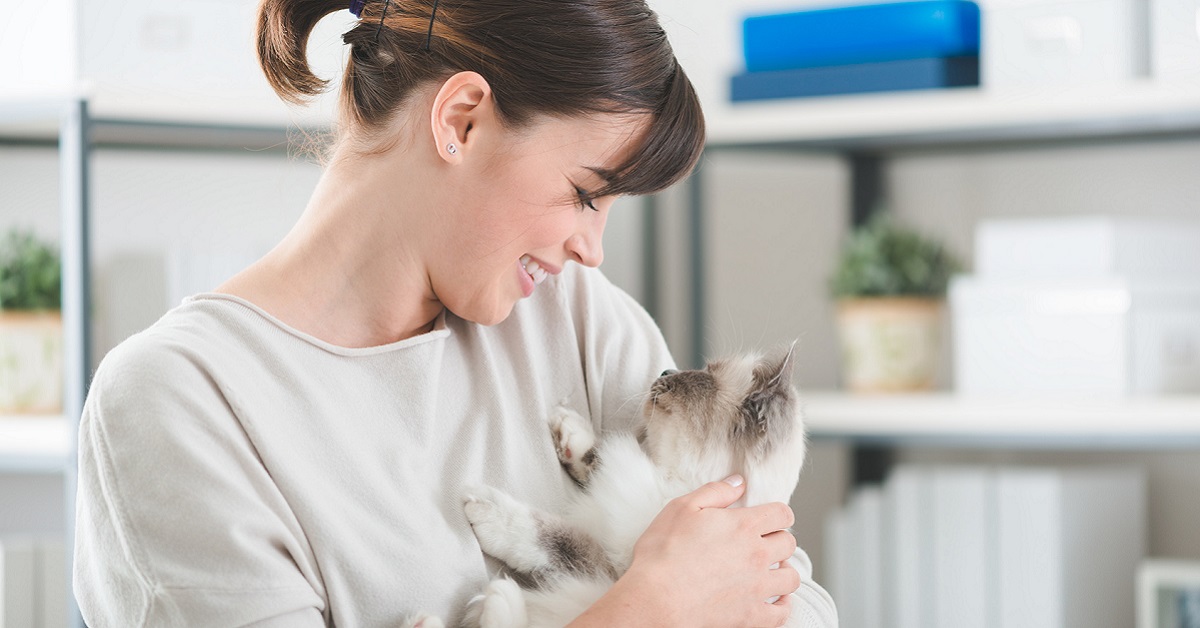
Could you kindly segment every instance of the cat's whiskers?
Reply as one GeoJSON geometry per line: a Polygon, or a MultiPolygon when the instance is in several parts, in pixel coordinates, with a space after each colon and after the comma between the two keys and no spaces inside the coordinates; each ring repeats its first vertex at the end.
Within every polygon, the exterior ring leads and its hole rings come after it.
{"type": "Polygon", "coordinates": [[[637,401],[639,404],[652,394],[651,391],[643,391],[627,397],[618,407],[616,411],[619,414],[630,402],[637,401]]]}

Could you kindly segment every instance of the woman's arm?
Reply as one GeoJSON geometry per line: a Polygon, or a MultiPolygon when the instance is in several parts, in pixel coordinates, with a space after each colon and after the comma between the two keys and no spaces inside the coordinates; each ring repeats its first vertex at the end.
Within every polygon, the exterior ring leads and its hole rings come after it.
{"type": "Polygon", "coordinates": [[[202,372],[201,362],[180,349],[168,349],[139,337],[111,352],[95,378],[80,424],[74,587],[85,620],[92,626],[232,626],[252,624],[323,627],[324,604],[314,566],[310,564],[301,530],[213,379],[202,372]]]}

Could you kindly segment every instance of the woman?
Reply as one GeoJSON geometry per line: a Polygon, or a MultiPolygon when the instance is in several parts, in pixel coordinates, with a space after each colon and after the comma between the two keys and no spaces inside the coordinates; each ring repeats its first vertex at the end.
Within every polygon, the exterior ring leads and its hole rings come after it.
{"type": "MultiPolygon", "coordinates": [[[[93,626],[174,625],[385,626],[424,611],[455,619],[496,569],[480,552],[462,512],[462,486],[485,481],[535,506],[555,510],[571,491],[547,437],[545,418],[554,405],[571,406],[605,430],[629,427],[638,404],[630,401],[672,362],[659,332],[642,309],[598,274],[605,217],[617,195],[655,192],[687,175],[703,146],[703,123],[697,99],[653,14],[638,0],[415,0],[381,1],[265,0],[260,7],[259,56],[270,83],[283,98],[297,103],[326,87],[308,68],[304,47],[315,22],[333,11],[351,9],[361,20],[344,38],[351,49],[342,89],[341,127],[328,166],[296,228],[267,256],[211,293],[195,296],[107,355],[96,375],[81,422],[75,587],[85,619],[93,626]]],[[[745,490],[734,480],[709,485],[668,505],[640,540],[630,572],[574,626],[776,626],[791,616],[801,625],[828,626],[837,622],[827,595],[810,580],[811,568],[788,531],[792,512],[782,504],[726,510],[745,490]]]]}

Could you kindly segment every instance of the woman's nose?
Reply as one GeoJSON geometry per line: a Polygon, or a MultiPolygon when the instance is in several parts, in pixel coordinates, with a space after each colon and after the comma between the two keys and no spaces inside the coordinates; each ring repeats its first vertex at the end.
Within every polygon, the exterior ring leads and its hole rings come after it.
{"type": "Polygon", "coordinates": [[[603,260],[602,231],[586,232],[572,236],[567,245],[576,262],[589,267],[599,267],[603,260]]]}
{"type": "Polygon", "coordinates": [[[601,211],[596,212],[588,211],[579,213],[581,222],[578,229],[567,242],[567,247],[574,260],[583,265],[591,267],[598,267],[603,261],[603,245],[602,240],[608,211],[614,199],[609,197],[604,199],[597,199],[596,203],[600,205],[601,211]]]}

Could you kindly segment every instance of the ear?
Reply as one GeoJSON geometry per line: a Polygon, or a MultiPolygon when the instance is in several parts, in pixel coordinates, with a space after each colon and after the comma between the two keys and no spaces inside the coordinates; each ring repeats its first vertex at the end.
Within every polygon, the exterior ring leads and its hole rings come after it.
{"type": "Polygon", "coordinates": [[[442,159],[450,163],[460,162],[475,143],[476,130],[485,125],[489,125],[495,118],[494,103],[490,86],[482,76],[474,72],[459,72],[445,81],[435,96],[431,111],[431,128],[435,150],[442,159]]]}
{"type": "Polygon", "coordinates": [[[755,448],[747,452],[743,473],[747,482],[747,491],[743,498],[746,505],[756,505],[772,501],[788,501],[795,487],[805,460],[807,447],[802,412],[791,383],[795,360],[795,342],[785,352],[781,351],[772,356],[761,359],[755,369],[755,388],[747,397],[747,416],[754,415],[746,429],[755,430],[760,435],[755,448]]]}
{"type": "Polygon", "coordinates": [[[791,385],[792,378],[795,360],[794,356],[796,346],[799,341],[793,341],[784,353],[773,358],[767,358],[763,360],[767,372],[773,374],[767,384],[779,387],[786,387],[791,385]]]}
{"type": "Polygon", "coordinates": [[[745,427],[751,433],[764,433],[767,428],[766,422],[769,409],[767,405],[771,399],[781,395],[787,395],[791,386],[794,361],[795,341],[786,352],[775,356],[770,356],[760,359],[754,369],[754,382],[751,389],[744,399],[743,411],[750,424],[745,427]]]}

